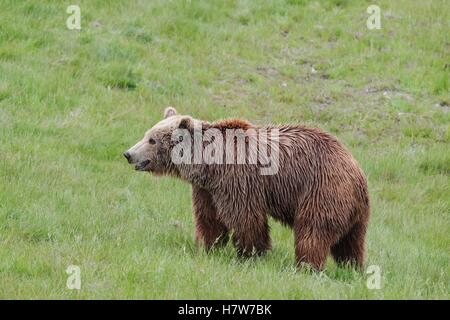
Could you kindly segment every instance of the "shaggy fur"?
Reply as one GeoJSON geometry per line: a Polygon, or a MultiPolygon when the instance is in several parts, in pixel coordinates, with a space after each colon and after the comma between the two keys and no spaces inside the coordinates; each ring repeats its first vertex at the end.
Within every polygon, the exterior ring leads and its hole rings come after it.
{"type": "MultiPolygon", "coordinates": [[[[299,268],[304,262],[318,270],[322,269],[329,254],[340,264],[350,264],[362,268],[364,261],[365,247],[364,243],[369,216],[369,200],[366,180],[362,171],[352,156],[336,138],[317,129],[288,125],[267,128],[279,128],[279,172],[274,175],[259,175],[259,164],[254,165],[220,164],[215,165],[199,164],[189,164],[174,165],[170,160],[170,152],[174,145],[168,132],[161,136],[161,144],[158,148],[157,162],[164,165],[163,173],[177,176],[191,183],[194,215],[196,224],[196,243],[204,245],[207,250],[216,245],[222,245],[226,243],[230,234],[239,254],[246,256],[253,254],[262,254],[271,248],[268,220],[268,215],[292,228],[294,233],[296,261],[299,268]]],[[[222,131],[224,143],[226,139],[225,128],[257,128],[247,122],[240,120],[225,120],[210,124],[203,121],[203,129],[216,128],[222,131]]],[[[178,120],[178,127],[192,129],[195,121],[200,121],[185,116],[178,120]]]]}

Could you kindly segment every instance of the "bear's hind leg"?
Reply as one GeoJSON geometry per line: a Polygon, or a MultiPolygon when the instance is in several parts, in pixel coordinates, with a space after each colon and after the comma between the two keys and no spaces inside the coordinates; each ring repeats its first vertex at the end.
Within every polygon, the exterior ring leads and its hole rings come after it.
{"type": "Polygon", "coordinates": [[[355,266],[362,270],[364,263],[365,248],[364,242],[366,230],[366,226],[363,222],[358,222],[353,226],[347,234],[340,239],[337,243],[332,246],[331,251],[333,257],[336,262],[341,265],[346,265],[355,266]]]}
{"type": "Polygon", "coordinates": [[[331,241],[327,236],[319,232],[312,227],[302,221],[296,220],[294,224],[295,251],[297,267],[302,268],[304,264],[308,264],[316,270],[319,271],[323,269],[328,255],[330,251],[331,241]]]}
{"type": "Polygon", "coordinates": [[[267,218],[265,215],[259,215],[260,219],[256,218],[251,220],[247,219],[234,228],[233,239],[233,243],[237,250],[238,256],[243,257],[249,257],[253,255],[263,255],[267,251],[271,249],[271,243],[267,218]]]}
{"type": "Polygon", "coordinates": [[[213,203],[212,198],[208,191],[193,185],[193,205],[196,228],[196,232],[195,237],[197,246],[204,245],[207,252],[215,245],[220,246],[226,245],[228,241],[228,229],[223,223],[218,220],[216,209],[213,203]]]}

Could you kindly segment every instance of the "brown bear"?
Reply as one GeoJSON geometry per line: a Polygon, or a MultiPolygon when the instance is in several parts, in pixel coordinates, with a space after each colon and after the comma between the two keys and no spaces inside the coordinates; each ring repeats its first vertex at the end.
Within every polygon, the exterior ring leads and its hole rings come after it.
{"type": "Polygon", "coordinates": [[[318,270],[323,269],[329,252],[339,264],[346,264],[363,267],[365,251],[365,237],[370,211],[366,178],[355,160],[346,148],[334,137],[318,129],[294,125],[269,126],[261,128],[242,120],[224,120],[211,123],[178,114],[174,108],[168,107],[164,113],[165,119],[146,132],[144,138],[123,154],[129,163],[135,165],[136,170],[178,177],[192,184],[192,199],[196,228],[196,243],[205,245],[207,251],[215,245],[225,245],[230,234],[239,255],[261,254],[271,248],[268,220],[269,215],[294,230],[296,262],[299,267],[306,263],[318,270]]]}

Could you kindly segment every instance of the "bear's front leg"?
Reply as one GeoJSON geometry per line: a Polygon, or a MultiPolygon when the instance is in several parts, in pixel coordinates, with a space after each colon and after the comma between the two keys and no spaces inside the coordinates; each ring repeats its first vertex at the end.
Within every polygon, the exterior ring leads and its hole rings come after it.
{"type": "Polygon", "coordinates": [[[228,230],[224,224],[218,220],[216,210],[210,193],[206,190],[193,185],[192,188],[192,198],[193,208],[196,226],[196,244],[199,248],[203,243],[207,252],[215,245],[222,246],[228,242],[228,230]]]}
{"type": "Polygon", "coordinates": [[[242,215],[246,218],[240,220],[234,228],[233,239],[233,244],[235,245],[239,257],[249,257],[253,255],[262,255],[267,251],[271,249],[271,243],[267,218],[267,216],[263,214],[260,215],[254,214],[252,215],[242,215]]]}

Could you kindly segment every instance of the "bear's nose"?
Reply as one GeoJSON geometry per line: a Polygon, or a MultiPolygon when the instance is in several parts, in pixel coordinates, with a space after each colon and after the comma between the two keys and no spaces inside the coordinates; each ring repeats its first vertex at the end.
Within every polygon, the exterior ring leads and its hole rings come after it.
{"type": "Polygon", "coordinates": [[[129,163],[131,159],[131,156],[129,152],[125,152],[124,154],[123,152],[123,156],[128,160],[129,163]]]}

